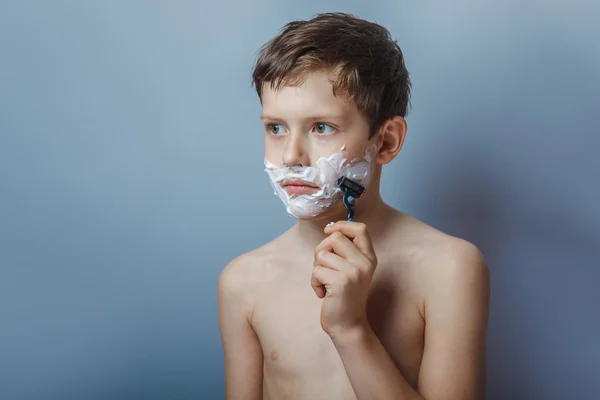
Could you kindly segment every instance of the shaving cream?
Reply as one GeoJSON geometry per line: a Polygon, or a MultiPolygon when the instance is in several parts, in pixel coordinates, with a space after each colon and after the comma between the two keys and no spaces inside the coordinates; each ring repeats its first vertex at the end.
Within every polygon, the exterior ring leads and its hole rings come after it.
{"type": "Polygon", "coordinates": [[[265,168],[276,195],[280,198],[286,207],[288,214],[297,219],[308,219],[316,217],[330,207],[342,197],[342,192],[336,183],[341,176],[345,176],[367,188],[371,171],[372,154],[376,149],[376,145],[370,145],[363,157],[348,161],[348,155],[344,146],[327,158],[322,157],[317,160],[314,166],[306,166],[280,167],[271,163],[265,158],[264,162],[265,168]],[[319,187],[318,191],[313,194],[289,195],[280,184],[285,179],[299,179],[313,184],[319,187]]]}

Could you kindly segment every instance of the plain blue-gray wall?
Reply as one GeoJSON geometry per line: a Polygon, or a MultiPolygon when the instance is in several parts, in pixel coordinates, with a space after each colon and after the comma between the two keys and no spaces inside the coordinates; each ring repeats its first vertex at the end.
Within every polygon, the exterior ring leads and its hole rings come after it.
{"type": "Polygon", "coordinates": [[[326,11],[348,11],[387,26],[403,48],[414,85],[408,137],[399,158],[384,170],[382,194],[389,203],[441,229],[474,242],[482,249],[491,266],[493,287],[489,333],[489,399],[600,399],[600,270],[600,156],[600,29],[595,26],[600,7],[591,1],[454,1],[450,2],[364,1],[117,1],[94,2],[58,1],[3,1],[0,6],[0,399],[223,399],[223,361],[217,321],[216,278],[229,260],[270,240],[293,223],[270,188],[262,167],[263,149],[259,103],[249,81],[256,50],[286,22],[326,11]]]}

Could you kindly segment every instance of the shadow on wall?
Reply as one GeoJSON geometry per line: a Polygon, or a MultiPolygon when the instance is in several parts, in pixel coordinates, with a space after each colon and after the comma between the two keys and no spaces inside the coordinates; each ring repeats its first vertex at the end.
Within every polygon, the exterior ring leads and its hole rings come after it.
{"type": "Polygon", "coordinates": [[[586,218],[593,210],[579,210],[574,202],[570,209],[554,208],[544,194],[551,195],[554,189],[521,185],[517,176],[500,178],[502,167],[495,171],[489,168],[490,160],[481,148],[467,149],[461,159],[440,164],[451,166],[430,180],[433,203],[427,212],[433,224],[444,231],[472,242],[482,250],[491,269],[492,293],[488,345],[488,399],[495,400],[590,398],[590,393],[600,393],[600,385],[594,376],[600,369],[600,347],[596,338],[600,336],[600,321],[597,310],[600,299],[596,286],[600,279],[598,248],[600,236],[600,221],[586,218]]]}
{"type": "Polygon", "coordinates": [[[600,342],[599,291],[600,273],[600,188],[597,183],[600,175],[600,159],[596,150],[600,145],[597,126],[597,106],[600,102],[600,78],[597,52],[588,52],[584,43],[570,40],[557,29],[548,31],[543,40],[524,40],[511,48],[488,77],[460,76],[452,90],[460,90],[464,103],[452,105],[450,121],[443,121],[446,129],[435,144],[441,145],[434,155],[438,168],[430,170],[424,178],[421,196],[431,199],[420,212],[433,225],[444,231],[471,241],[482,250],[491,269],[492,293],[488,345],[488,400],[600,398],[600,342]]]}

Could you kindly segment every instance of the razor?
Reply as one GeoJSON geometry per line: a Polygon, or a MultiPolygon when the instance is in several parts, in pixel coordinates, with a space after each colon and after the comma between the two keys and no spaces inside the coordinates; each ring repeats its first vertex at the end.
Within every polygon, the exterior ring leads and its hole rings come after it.
{"type": "Polygon", "coordinates": [[[355,210],[355,200],[364,194],[365,188],[358,183],[344,176],[339,178],[337,183],[343,193],[343,203],[348,213],[346,220],[349,221],[353,221],[354,214],[355,210]]]}

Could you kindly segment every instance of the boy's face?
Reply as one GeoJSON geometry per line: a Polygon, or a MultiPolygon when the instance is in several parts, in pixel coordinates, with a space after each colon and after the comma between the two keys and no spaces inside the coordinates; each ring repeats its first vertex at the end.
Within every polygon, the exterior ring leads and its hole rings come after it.
{"type": "MultiPolygon", "coordinates": [[[[366,175],[373,170],[373,162],[368,155],[373,152],[373,145],[376,139],[369,140],[369,125],[366,117],[359,112],[354,102],[343,95],[334,96],[331,80],[336,77],[330,72],[323,71],[309,74],[301,86],[284,86],[275,91],[266,84],[262,93],[262,119],[265,131],[265,163],[276,192],[288,207],[288,211],[292,216],[302,219],[310,219],[321,216],[342,196],[339,190],[325,183],[336,181],[340,173],[348,176],[348,166],[356,164],[359,171],[355,176],[360,180],[359,174],[366,175]]],[[[364,175],[361,183],[365,186],[369,182],[364,175]]]]}
{"type": "Polygon", "coordinates": [[[366,117],[359,112],[354,102],[342,95],[334,96],[332,84],[329,80],[335,77],[330,72],[318,71],[309,74],[301,86],[284,86],[275,92],[266,84],[262,94],[262,120],[265,127],[265,155],[268,161],[277,165],[284,163],[289,166],[300,164],[304,166],[312,166],[321,157],[328,157],[344,145],[351,159],[362,156],[369,144],[369,126],[366,117]]]}

